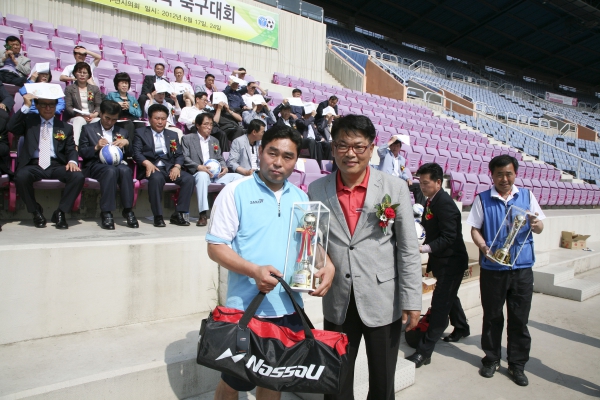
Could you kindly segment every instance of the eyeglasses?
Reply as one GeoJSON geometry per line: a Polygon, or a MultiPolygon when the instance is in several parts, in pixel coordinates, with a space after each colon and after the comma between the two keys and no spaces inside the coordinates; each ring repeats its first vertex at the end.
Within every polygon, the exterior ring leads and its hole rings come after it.
{"type": "Polygon", "coordinates": [[[347,153],[351,148],[355,154],[359,155],[364,153],[371,144],[364,146],[366,145],[357,145],[349,146],[345,144],[334,142],[336,150],[340,153],[347,153]]]}

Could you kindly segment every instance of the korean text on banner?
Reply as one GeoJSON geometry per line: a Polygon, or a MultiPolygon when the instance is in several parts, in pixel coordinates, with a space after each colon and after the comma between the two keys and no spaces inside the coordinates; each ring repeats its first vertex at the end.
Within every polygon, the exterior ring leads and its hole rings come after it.
{"type": "Polygon", "coordinates": [[[233,0],[222,1],[202,0],[88,0],[88,1],[173,23],[269,47],[278,48],[279,14],[244,3],[233,0]]]}

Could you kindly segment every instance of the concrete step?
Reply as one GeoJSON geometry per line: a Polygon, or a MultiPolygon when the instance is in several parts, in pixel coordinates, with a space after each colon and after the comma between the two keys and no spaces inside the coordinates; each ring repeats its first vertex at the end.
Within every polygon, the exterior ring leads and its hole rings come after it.
{"type": "MultiPolygon", "coordinates": [[[[576,275],[600,267],[600,259],[595,252],[584,252],[579,250],[558,249],[544,252],[552,262],[545,266],[537,266],[533,269],[535,282],[534,291],[546,294],[578,301],[583,301],[600,293],[600,282],[586,280],[576,278],[576,275]]],[[[600,243],[587,243],[590,248],[598,248],[600,243]]]]}

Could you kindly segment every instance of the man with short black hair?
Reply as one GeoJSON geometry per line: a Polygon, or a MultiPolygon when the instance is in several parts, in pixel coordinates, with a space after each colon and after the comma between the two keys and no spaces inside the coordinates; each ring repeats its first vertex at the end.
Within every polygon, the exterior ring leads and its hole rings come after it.
{"type": "Polygon", "coordinates": [[[337,96],[333,95],[327,100],[322,101],[324,102],[319,103],[316,112],[315,118],[315,122],[317,126],[322,126],[322,119],[328,115],[326,113],[324,116],[323,112],[327,107],[331,107],[335,112],[334,119],[336,119],[340,117],[337,105],[338,104],[338,100],[337,96]]]}
{"type": "MultiPolygon", "coordinates": [[[[210,106],[210,102],[209,102],[207,93],[203,92],[197,92],[194,96],[194,103],[183,108],[180,113],[178,120],[179,123],[184,123],[190,132],[194,132],[195,126],[195,122],[197,115],[206,112],[214,111],[210,106]]],[[[189,104],[189,101],[185,104],[189,104]]]]}
{"type": "Polygon", "coordinates": [[[171,86],[173,87],[175,95],[180,107],[182,108],[186,106],[185,99],[188,98],[193,100],[194,92],[190,83],[184,81],[185,69],[180,66],[176,66],[173,72],[175,76],[175,82],[171,82],[171,86]]]}
{"type": "Polygon", "coordinates": [[[205,81],[204,85],[195,85],[194,89],[196,93],[201,92],[206,92],[209,99],[213,93],[213,92],[218,91],[214,85],[215,80],[215,76],[211,74],[207,74],[205,77],[205,81]]]}
{"type": "Polygon", "coordinates": [[[213,118],[211,114],[203,113],[196,116],[195,123],[198,134],[193,134],[185,135],[182,139],[182,147],[184,158],[184,164],[189,173],[194,176],[198,205],[199,215],[197,226],[207,226],[207,210],[209,209],[208,198],[208,188],[210,183],[215,183],[225,185],[243,177],[236,173],[229,173],[217,139],[211,136],[213,125],[213,118]],[[221,166],[221,172],[217,175],[213,175],[210,170],[205,164],[209,159],[216,160],[221,166]]]}
{"type": "Polygon", "coordinates": [[[21,42],[19,38],[14,36],[8,36],[5,40],[5,51],[3,56],[0,61],[0,79],[3,83],[15,85],[21,87],[25,84],[31,71],[30,59],[21,54],[21,42]]]}
{"type": "Polygon", "coordinates": [[[85,176],[97,180],[100,185],[101,196],[100,200],[101,222],[101,228],[109,230],[115,230],[114,218],[111,212],[116,209],[116,192],[118,187],[120,191],[121,204],[123,208],[122,215],[127,221],[127,225],[131,228],[138,228],[139,224],[132,209],[134,192],[132,171],[124,159],[131,156],[131,149],[128,131],[115,125],[121,111],[121,106],[117,102],[110,100],[104,100],[100,105],[100,121],[85,125],[81,132],[78,152],[83,161],[83,171],[85,176]],[[119,147],[123,152],[123,161],[117,165],[109,165],[101,162],[99,154],[103,146],[113,145],[119,147]]]}
{"type": "Polygon", "coordinates": [[[426,163],[421,166],[417,172],[420,179],[420,187],[422,194],[425,209],[421,222],[426,234],[425,240],[419,251],[428,254],[427,272],[432,272],[437,281],[431,303],[428,330],[420,337],[415,353],[405,359],[416,363],[416,368],[429,364],[435,345],[442,335],[448,324],[448,316],[454,328],[454,332],[443,340],[455,342],[470,335],[470,329],[464,312],[457,294],[464,275],[464,271],[468,268],[468,256],[462,233],[461,213],[454,201],[442,188],[443,176],[443,171],[441,166],[435,163],[426,163]]]}
{"type": "Polygon", "coordinates": [[[72,82],[76,81],[75,73],[74,68],[77,63],[82,62],[86,62],[86,58],[88,55],[94,58],[91,64],[89,64],[91,73],[89,78],[88,83],[99,87],[103,85],[103,82],[96,83],[94,79],[93,74],[94,69],[98,66],[102,56],[94,52],[87,50],[84,46],[76,45],[73,50],[73,55],[75,59],[75,63],[66,66],[63,70],[60,76],[59,80],[62,82],[72,82]]]}
{"type": "Polygon", "coordinates": [[[24,142],[18,156],[18,163],[15,175],[15,181],[17,192],[27,207],[27,211],[33,214],[33,220],[35,228],[43,228],[47,225],[41,205],[36,202],[33,184],[43,179],[57,179],[65,184],[58,207],[51,219],[57,229],[69,229],[65,214],[71,210],[76,199],[83,187],[85,179],[78,165],[78,157],[74,139],[72,126],[63,122],[55,113],[58,100],[38,98],[28,93],[23,96],[24,103],[21,109],[14,114],[9,121],[7,129],[16,135],[24,137],[24,142]],[[30,107],[34,101],[39,113],[29,113],[30,107]]]}
{"type": "Polygon", "coordinates": [[[307,113],[303,111],[302,118],[296,120],[296,128],[303,136],[304,141],[302,146],[306,146],[310,152],[311,145],[305,143],[308,141],[315,141],[316,154],[309,156],[312,158],[316,159],[320,167],[322,164],[322,160],[331,160],[332,156],[330,141],[321,133],[323,130],[318,128],[315,122],[314,113],[307,113]]]}
{"type": "Polygon", "coordinates": [[[252,120],[248,126],[247,130],[247,134],[239,137],[232,142],[228,160],[226,162],[231,171],[246,176],[250,176],[254,171],[258,170],[259,162],[258,158],[260,142],[264,134],[266,124],[260,120],[252,120]]]}
{"type": "MultiPolygon", "coordinates": [[[[291,106],[291,112],[290,116],[295,120],[303,117],[302,116],[304,111],[304,107],[294,105],[294,106],[289,105],[289,102],[287,98],[284,98],[282,102],[273,110],[275,117],[279,117],[279,115],[283,107],[287,106],[291,106]]],[[[302,94],[302,90],[295,88],[292,92],[292,98],[301,98],[302,94]]]]}
{"type": "MultiPolygon", "coordinates": [[[[138,99],[138,102],[142,110],[146,110],[145,105],[148,98],[148,94],[153,94],[155,91],[155,86],[154,84],[158,81],[163,80],[169,83],[169,80],[164,76],[165,70],[165,66],[161,63],[156,63],[154,69],[155,75],[145,75],[140,95],[138,99]]],[[[175,106],[175,101],[171,97],[170,93],[165,93],[166,101],[175,106]]]]}
{"type": "MultiPolygon", "coordinates": [[[[295,203],[308,201],[306,194],[287,180],[294,170],[300,148],[301,138],[297,132],[286,126],[276,126],[264,134],[259,151],[260,168],[249,177],[235,181],[224,188],[215,201],[206,240],[208,244],[208,254],[211,259],[228,270],[228,279],[226,307],[245,310],[259,291],[267,294],[257,310],[256,317],[275,326],[275,330],[285,328],[295,332],[302,331],[302,323],[288,295],[271,274],[277,275],[289,282],[293,274],[293,268],[287,270],[285,277],[280,270],[285,263],[291,217],[295,203]],[[269,243],[269,250],[265,251],[264,243],[269,243]]],[[[214,397],[216,400],[237,399],[239,391],[251,391],[256,385],[222,372],[214,397]]],[[[330,287],[335,268],[328,258],[325,266],[316,272],[315,276],[320,278],[322,284],[310,295],[323,297],[330,287]]],[[[256,393],[257,399],[279,399],[281,394],[258,386],[256,393]]],[[[292,235],[291,248],[300,248],[299,235],[292,235]]],[[[299,293],[294,293],[294,300],[302,307],[302,299],[299,293]]]]}
{"type": "Polygon", "coordinates": [[[508,316],[507,327],[508,344],[507,349],[508,373],[515,383],[521,386],[528,386],[528,380],[524,373],[524,367],[529,358],[531,339],[527,326],[531,306],[534,280],[532,269],[535,262],[533,238],[529,231],[539,235],[545,226],[542,221],[545,216],[532,192],[527,189],[516,187],[515,182],[519,165],[514,157],[507,155],[500,155],[492,159],[489,164],[489,170],[494,184],[492,188],[480,193],[475,199],[466,222],[471,226],[471,235],[474,243],[480,250],[480,263],[481,267],[480,282],[481,300],[483,311],[483,323],[481,343],[485,356],[482,360],[483,365],[479,371],[481,376],[491,378],[500,367],[502,334],[504,325],[503,308],[506,302],[508,316]],[[510,251],[511,267],[502,265],[486,257],[498,232],[503,229],[503,222],[512,205],[530,212],[525,225],[517,234],[510,251]]]}
{"type": "Polygon", "coordinates": [[[182,170],[184,158],[181,146],[176,132],[166,129],[169,111],[163,104],[153,104],[148,110],[150,126],[137,129],[133,142],[133,158],[138,166],[138,179],[148,179],[148,193],[153,214],[155,227],[166,227],[163,217],[162,199],[164,183],[174,183],[180,186],[180,190],[175,210],[170,219],[171,224],[182,226],[189,226],[189,222],[186,217],[194,187],[194,178],[187,172],[182,170]]]}

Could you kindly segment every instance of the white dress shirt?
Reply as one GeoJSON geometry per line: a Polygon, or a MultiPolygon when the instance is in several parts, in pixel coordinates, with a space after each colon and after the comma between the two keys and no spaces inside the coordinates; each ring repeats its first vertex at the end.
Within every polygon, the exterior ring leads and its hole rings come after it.
{"type": "Polygon", "coordinates": [[[210,135],[206,140],[203,136],[198,133],[198,135],[200,142],[200,146],[202,154],[202,159],[205,164],[210,157],[209,147],[210,135]]]}

